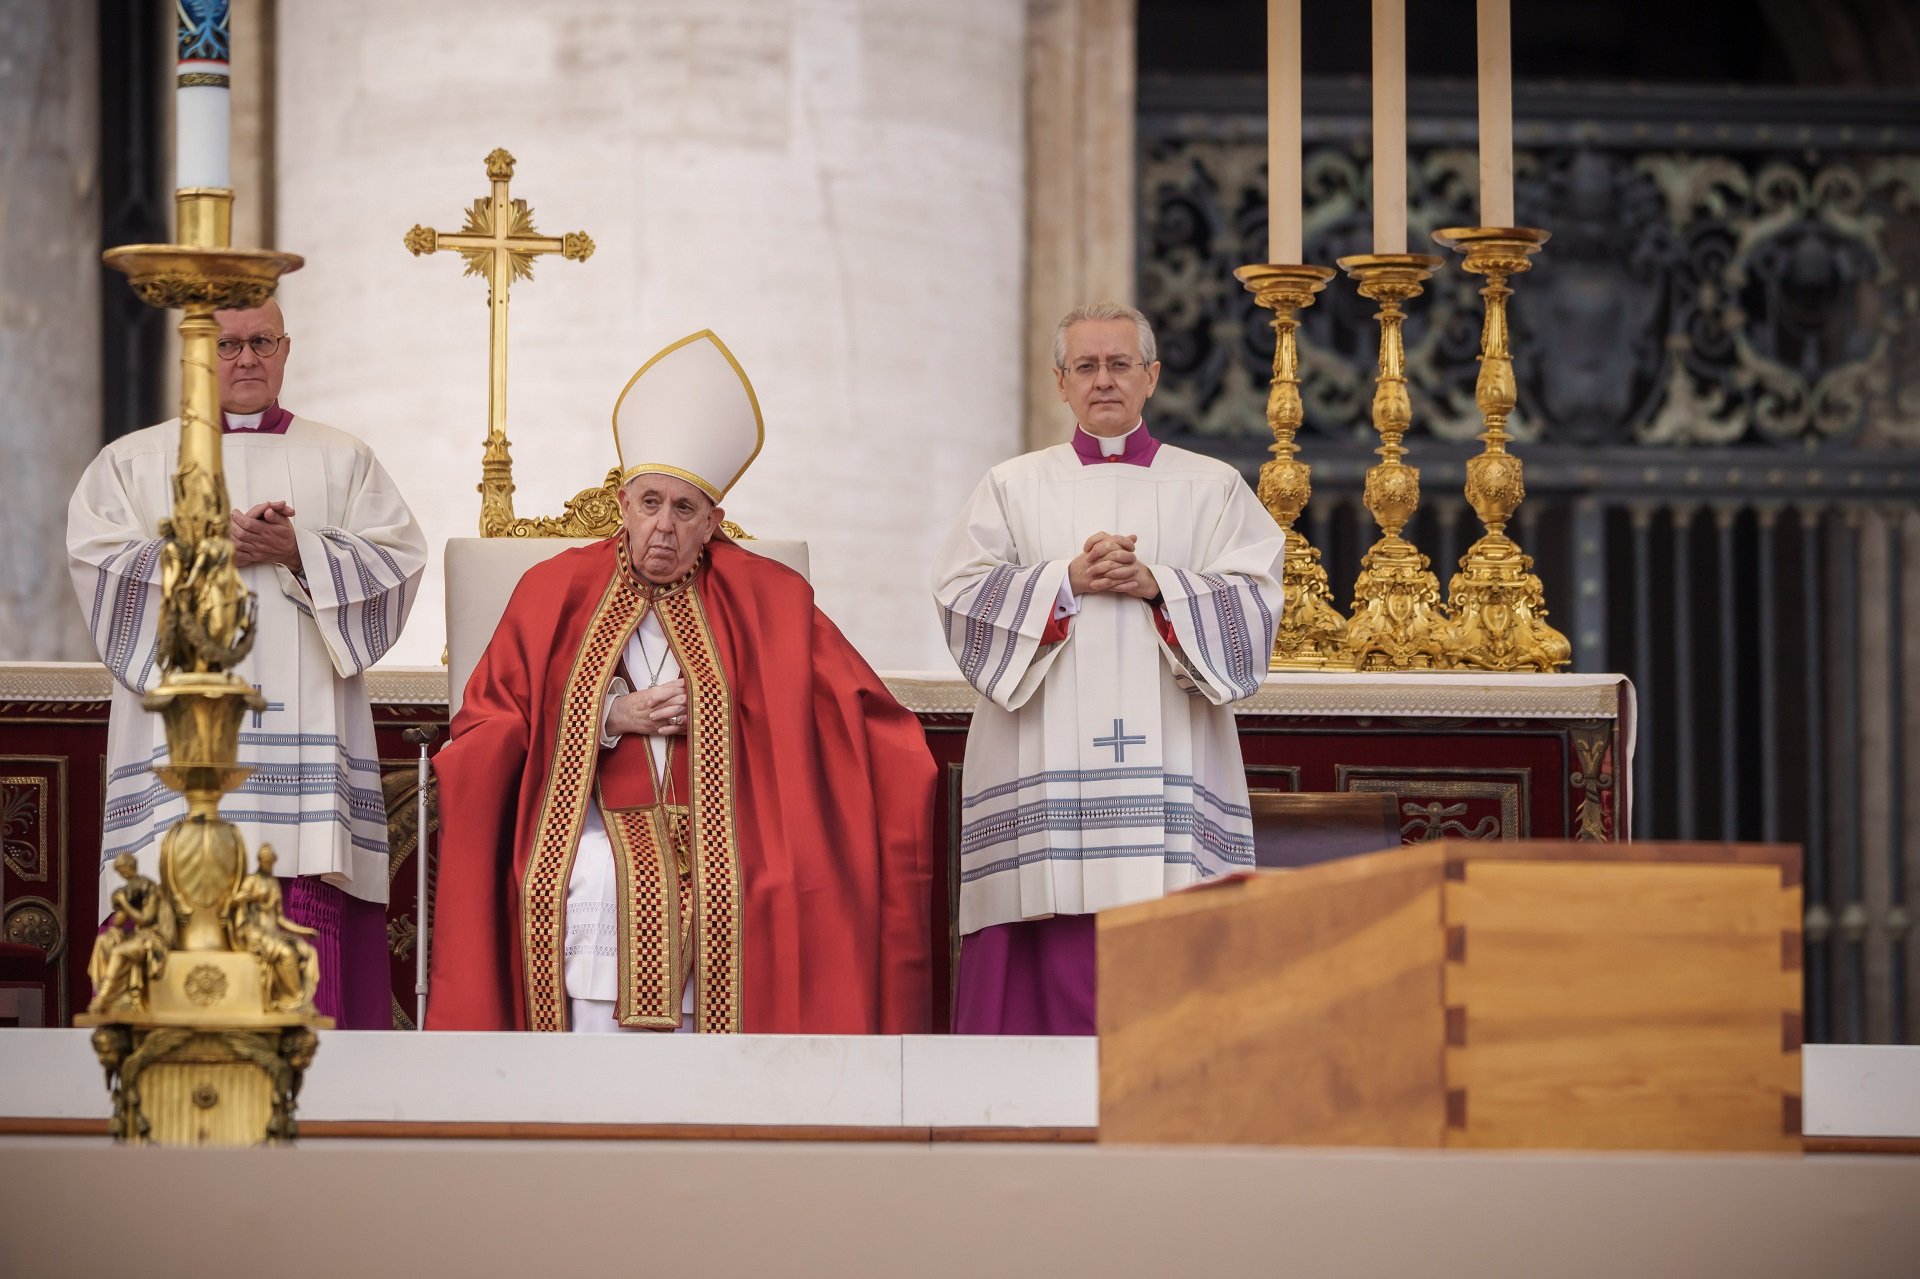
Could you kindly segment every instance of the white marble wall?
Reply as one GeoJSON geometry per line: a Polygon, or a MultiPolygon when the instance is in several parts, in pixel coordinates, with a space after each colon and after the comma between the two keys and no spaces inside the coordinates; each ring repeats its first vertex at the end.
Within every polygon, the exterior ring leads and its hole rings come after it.
{"type": "MultiPolygon", "coordinates": [[[[338,0],[278,8],[277,245],[308,257],[281,292],[296,341],[284,402],[368,439],[395,474],[434,541],[474,534],[486,398],[484,287],[448,255],[412,259],[400,239],[415,221],[452,230],[466,205],[487,191],[481,157],[503,145],[520,161],[513,191],[529,200],[543,233],[585,229],[599,247],[586,265],[545,258],[514,292],[510,411],[519,515],[549,514],[614,463],[609,411],[631,372],[658,347],[705,326],[722,335],[753,378],[768,420],[768,446],[726,505],[751,532],[809,539],[820,602],[878,668],[950,668],[928,595],[929,561],[953,514],[986,467],[1020,450],[1024,361],[1023,316],[1025,0],[553,0],[535,7],[503,0],[338,0]]],[[[436,662],[444,639],[437,569],[391,662],[436,662]]]]}
{"type": "Polygon", "coordinates": [[[0,640],[0,659],[81,659],[93,656],[67,574],[64,548],[66,497],[100,444],[96,8],[90,4],[49,4],[42,0],[0,0],[0,184],[0,438],[0,640]]]}

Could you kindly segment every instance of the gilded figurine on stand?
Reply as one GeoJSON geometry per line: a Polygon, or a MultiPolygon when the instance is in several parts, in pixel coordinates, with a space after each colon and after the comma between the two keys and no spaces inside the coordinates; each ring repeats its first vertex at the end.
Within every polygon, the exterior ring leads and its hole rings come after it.
{"type": "Polygon", "coordinates": [[[153,879],[139,873],[133,854],[120,854],[113,865],[126,882],[112,894],[109,927],[97,937],[88,970],[94,993],[91,1008],[105,1015],[125,1008],[137,1011],[146,1007],[148,986],[161,976],[177,933],[177,923],[170,899],[153,879]]]}

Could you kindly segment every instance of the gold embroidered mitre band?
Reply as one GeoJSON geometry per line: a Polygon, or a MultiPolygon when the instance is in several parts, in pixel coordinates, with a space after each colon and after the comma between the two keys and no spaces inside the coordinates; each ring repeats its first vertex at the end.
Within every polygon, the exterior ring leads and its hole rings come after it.
{"type": "Polygon", "coordinates": [[[710,330],[701,330],[670,345],[646,361],[625,386],[614,408],[614,429],[622,486],[639,474],[663,473],[694,483],[717,504],[756,457],[764,441],[764,425],[757,398],[743,369],[725,344],[710,330]]]}

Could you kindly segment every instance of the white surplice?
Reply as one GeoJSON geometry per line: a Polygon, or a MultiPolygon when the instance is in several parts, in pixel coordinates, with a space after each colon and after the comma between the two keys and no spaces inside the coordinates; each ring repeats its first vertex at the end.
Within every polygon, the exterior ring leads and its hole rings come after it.
{"type": "MultiPolygon", "coordinates": [[[[290,504],[306,583],[282,566],[252,565],[239,572],[257,599],[257,639],[236,673],[262,690],[268,709],[242,719],[238,756],[254,772],[221,806],[221,815],[238,826],[250,851],[271,843],[282,875],[318,876],[360,899],[384,904],[388,893],[386,818],[372,718],[361,674],[395,643],[414,598],[428,555],[425,538],[393,482],[363,441],[297,415],[281,435],[237,430],[222,439],[229,503],[242,510],[276,499],[290,504]]],[[[120,852],[136,852],[144,874],[157,877],[158,836],[186,811],[184,797],[163,785],[150,769],[167,755],[162,720],[141,708],[141,695],[159,684],[156,645],[160,598],[160,520],[170,515],[179,439],[178,419],[122,437],[106,446],[84,473],[69,505],[68,548],[74,585],[98,652],[115,679],[109,730],[106,808],[100,882],[103,910],[121,879],[110,864],[120,852]]]]}
{"type": "Polygon", "coordinates": [[[1162,443],[1149,466],[1084,463],[1065,443],[996,466],[979,485],[935,565],[934,587],[950,649],[969,683],[982,694],[967,741],[961,814],[960,926],[962,933],[1013,921],[1086,913],[1144,899],[1253,862],[1251,815],[1231,703],[1252,696],[1264,677],[1283,598],[1280,580],[1284,535],[1235,470],[1217,461],[1162,443]],[[1070,561],[1096,531],[1137,535],[1136,553],[1159,584],[1177,648],[1163,641],[1148,602],[1107,592],[1082,595],[1065,641],[1043,647],[1040,640],[1061,599],[1070,561]]]}

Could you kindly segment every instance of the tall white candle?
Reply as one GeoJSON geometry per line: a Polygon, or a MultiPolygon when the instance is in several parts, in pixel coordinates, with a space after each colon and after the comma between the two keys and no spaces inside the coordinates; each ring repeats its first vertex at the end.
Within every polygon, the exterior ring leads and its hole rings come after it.
{"type": "Polygon", "coordinates": [[[1406,187],[1406,102],[1404,0],[1372,0],[1372,83],[1374,166],[1373,189],[1374,253],[1399,254],[1407,252],[1406,187]]]}
{"type": "Polygon", "coordinates": [[[1480,225],[1509,228],[1515,224],[1513,198],[1511,33],[1510,24],[1510,0],[1478,0],[1477,18],[1480,205],[1480,225]]]}
{"type": "Polygon", "coordinates": [[[230,188],[229,133],[229,0],[178,0],[178,52],[176,114],[176,188],[230,188]]]}
{"type": "Polygon", "coordinates": [[[1268,0],[1268,114],[1269,262],[1293,264],[1303,261],[1302,105],[1301,0],[1268,0]]]}

